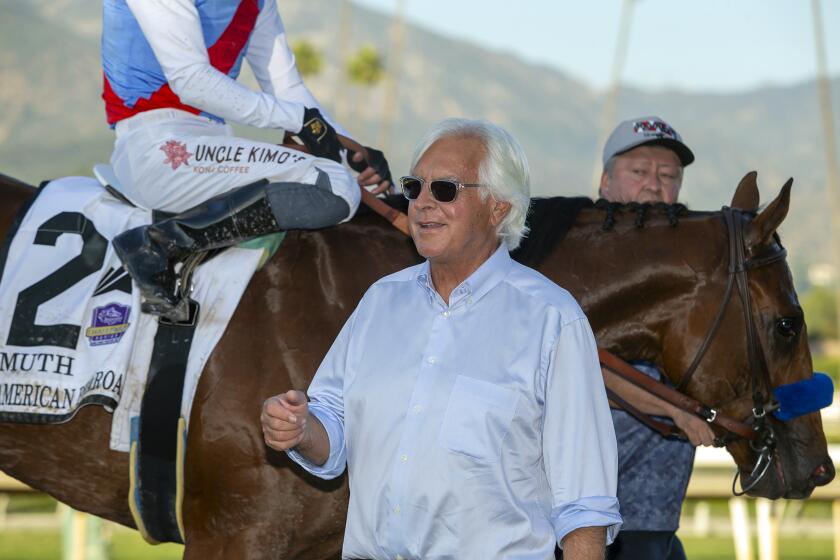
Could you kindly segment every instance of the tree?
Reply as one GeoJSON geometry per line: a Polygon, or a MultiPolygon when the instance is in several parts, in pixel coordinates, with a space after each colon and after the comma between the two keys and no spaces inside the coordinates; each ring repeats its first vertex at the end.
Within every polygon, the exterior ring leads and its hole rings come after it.
{"type": "Polygon", "coordinates": [[[303,77],[313,76],[319,74],[323,67],[324,62],[322,53],[310,42],[304,39],[294,41],[291,47],[295,57],[298,70],[303,77]]]}
{"type": "MultiPolygon", "coordinates": [[[[372,45],[364,45],[352,56],[347,60],[346,67],[347,76],[351,84],[369,92],[384,78],[384,63],[376,48],[372,45]]],[[[369,103],[364,102],[357,104],[357,110],[351,114],[352,123],[351,128],[356,128],[358,119],[364,122],[367,118],[367,107],[369,103]]]]}
{"type": "Polygon", "coordinates": [[[361,47],[347,62],[347,73],[349,78],[352,83],[365,87],[373,87],[381,81],[384,75],[384,63],[376,48],[372,45],[368,44],[361,47]]]}

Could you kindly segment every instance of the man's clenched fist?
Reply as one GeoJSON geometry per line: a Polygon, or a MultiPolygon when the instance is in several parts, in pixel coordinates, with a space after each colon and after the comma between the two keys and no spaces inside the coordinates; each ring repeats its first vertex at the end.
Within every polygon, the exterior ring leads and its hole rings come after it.
{"type": "Polygon", "coordinates": [[[265,401],[262,408],[261,421],[265,442],[270,448],[280,451],[285,451],[301,444],[307,436],[308,425],[310,417],[306,395],[302,391],[290,390],[285,393],[270,398],[265,401]]]}

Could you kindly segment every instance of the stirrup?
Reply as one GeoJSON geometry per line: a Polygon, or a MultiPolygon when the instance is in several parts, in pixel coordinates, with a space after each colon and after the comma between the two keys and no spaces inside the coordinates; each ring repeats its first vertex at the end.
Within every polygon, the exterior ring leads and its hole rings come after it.
{"type": "Polygon", "coordinates": [[[184,300],[179,301],[174,307],[168,302],[161,300],[146,300],[141,303],[141,308],[144,313],[155,315],[170,322],[177,323],[186,321],[189,317],[189,308],[188,303],[184,300]]]}
{"type": "Polygon", "coordinates": [[[182,325],[194,325],[197,319],[198,313],[198,303],[190,298],[186,298],[181,300],[174,306],[167,302],[155,302],[143,301],[142,306],[143,312],[149,313],[159,317],[159,322],[165,324],[182,325]]]}
{"type": "Polygon", "coordinates": [[[192,291],[192,277],[196,269],[203,261],[207,255],[207,251],[190,255],[182,264],[176,280],[174,298],[176,303],[161,297],[151,298],[144,298],[141,304],[141,310],[145,313],[156,315],[172,323],[184,323],[190,320],[191,313],[190,298],[192,291]]]}

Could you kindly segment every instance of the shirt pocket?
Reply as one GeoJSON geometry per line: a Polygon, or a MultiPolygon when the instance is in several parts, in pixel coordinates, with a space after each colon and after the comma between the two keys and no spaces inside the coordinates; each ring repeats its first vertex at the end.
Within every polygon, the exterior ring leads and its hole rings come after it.
{"type": "Polygon", "coordinates": [[[478,461],[488,463],[496,462],[500,459],[502,443],[508,432],[517,407],[518,392],[493,383],[459,375],[456,379],[443,419],[439,440],[440,444],[448,450],[468,456],[478,461]]]}

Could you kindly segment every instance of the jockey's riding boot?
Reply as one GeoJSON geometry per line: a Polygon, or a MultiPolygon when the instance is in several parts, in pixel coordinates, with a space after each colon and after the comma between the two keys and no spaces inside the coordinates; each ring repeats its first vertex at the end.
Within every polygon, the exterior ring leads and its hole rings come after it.
{"type": "Polygon", "coordinates": [[[184,212],[158,222],[126,231],[113,239],[113,245],[124,266],[136,282],[143,298],[142,311],[177,320],[186,320],[185,311],[188,307],[181,300],[178,269],[191,254],[226,247],[256,237],[279,231],[279,226],[270,205],[266,189],[267,181],[260,181],[216,196],[184,212]]]}

